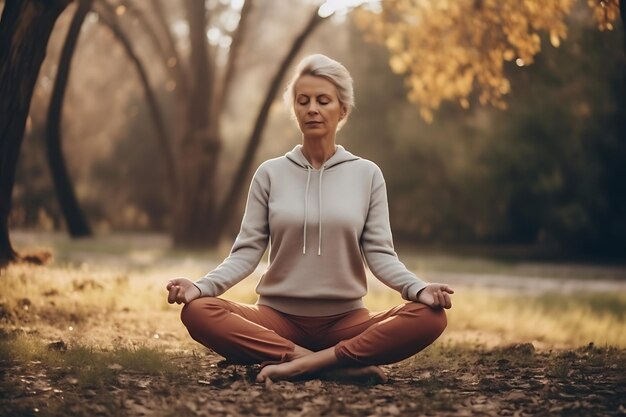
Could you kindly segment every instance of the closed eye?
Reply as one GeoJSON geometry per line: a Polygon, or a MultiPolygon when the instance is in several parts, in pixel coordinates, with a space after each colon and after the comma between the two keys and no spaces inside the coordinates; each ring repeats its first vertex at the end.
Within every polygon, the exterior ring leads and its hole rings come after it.
{"type": "Polygon", "coordinates": [[[319,103],[323,105],[329,104],[331,102],[331,98],[327,95],[325,94],[317,97],[318,104],[319,103]]]}

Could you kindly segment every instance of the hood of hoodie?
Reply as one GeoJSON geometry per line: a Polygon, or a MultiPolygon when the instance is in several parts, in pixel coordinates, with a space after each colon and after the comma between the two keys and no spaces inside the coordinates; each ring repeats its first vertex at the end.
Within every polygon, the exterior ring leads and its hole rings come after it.
{"type": "MultiPolygon", "coordinates": [[[[342,163],[360,159],[359,157],[354,155],[348,151],[341,145],[336,145],[337,147],[335,152],[322,166],[321,170],[326,170],[342,163]]],[[[285,155],[289,160],[305,169],[309,168],[314,169],[302,152],[302,145],[300,144],[295,146],[292,150],[286,153],[285,155]]]]}
{"type": "MultiPolygon", "coordinates": [[[[332,168],[340,164],[360,159],[348,151],[341,145],[337,145],[336,151],[322,166],[319,171],[319,200],[318,239],[318,251],[317,255],[321,257],[322,251],[322,205],[323,175],[324,171],[332,168]]],[[[308,198],[311,173],[314,169],[302,152],[302,145],[296,145],[293,149],[285,154],[288,159],[297,165],[307,170],[307,180],[304,195],[303,246],[303,255],[306,254],[306,241],[308,217],[308,198]]]]}

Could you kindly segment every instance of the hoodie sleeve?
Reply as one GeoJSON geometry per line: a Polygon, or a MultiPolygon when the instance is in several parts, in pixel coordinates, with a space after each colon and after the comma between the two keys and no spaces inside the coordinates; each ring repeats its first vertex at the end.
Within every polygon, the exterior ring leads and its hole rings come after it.
{"type": "Polygon", "coordinates": [[[364,257],[369,268],[376,278],[391,288],[400,292],[403,298],[410,301],[417,301],[417,293],[428,285],[407,269],[405,265],[399,260],[394,248],[392,234],[389,219],[389,213],[385,180],[380,168],[376,167],[372,181],[369,209],[361,239],[361,245],[364,257]]]}
{"type": "Polygon", "coordinates": [[[267,247],[269,235],[268,212],[269,184],[269,178],[266,171],[261,166],[255,173],[250,186],[245,211],[240,230],[229,255],[221,264],[194,283],[201,290],[201,296],[217,297],[252,273],[258,265],[267,247]]]}

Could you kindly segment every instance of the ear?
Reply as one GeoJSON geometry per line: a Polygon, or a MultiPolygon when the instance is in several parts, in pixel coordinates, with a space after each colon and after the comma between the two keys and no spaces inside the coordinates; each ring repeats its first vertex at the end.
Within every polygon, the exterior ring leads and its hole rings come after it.
{"type": "Polygon", "coordinates": [[[340,117],[339,120],[343,120],[347,115],[348,110],[347,106],[346,106],[342,104],[341,109],[340,117]]]}

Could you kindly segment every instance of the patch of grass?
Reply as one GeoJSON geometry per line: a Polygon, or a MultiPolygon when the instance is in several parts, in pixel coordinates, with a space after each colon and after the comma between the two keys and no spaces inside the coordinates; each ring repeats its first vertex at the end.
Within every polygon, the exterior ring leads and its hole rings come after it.
{"type": "Polygon", "coordinates": [[[553,293],[549,293],[534,298],[532,301],[536,307],[549,314],[554,314],[564,310],[570,310],[578,308],[587,309],[591,313],[600,316],[605,315],[614,317],[620,320],[624,319],[626,315],[626,294],[622,293],[582,293],[574,295],[568,294],[568,295],[553,293]]]}
{"type": "Polygon", "coordinates": [[[409,245],[399,245],[397,249],[400,258],[408,268],[426,276],[432,272],[451,272],[475,274],[490,274],[499,275],[504,278],[509,275],[521,277],[544,277],[568,279],[591,279],[622,280],[626,279],[626,267],[624,263],[605,264],[596,262],[574,262],[570,259],[562,258],[555,258],[551,260],[536,253],[522,249],[508,248],[499,245],[494,247],[476,246],[471,245],[463,249],[449,245],[439,248],[434,246],[416,247],[409,245]]]}
{"type": "Polygon", "coordinates": [[[626,369],[626,351],[612,346],[608,346],[600,347],[590,343],[588,346],[583,347],[578,350],[581,354],[586,364],[595,367],[612,367],[620,369],[626,369]]]}
{"type": "Polygon", "coordinates": [[[617,293],[577,294],[548,294],[537,297],[527,295],[521,296],[491,293],[487,290],[460,291],[454,295],[454,306],[448,313],[449,330],[473,330],[489,331],[501,334],[506,343],[525,341],[567,347],[576,347],[586,345],[591,342],[597,345],[606,345],[626,348],[626,310],[625,295],[617,293]],[[601,300],[606,301],[606,307],[599,307],[601,300]]]}
{"type": "Polygon", "coordinates": [[[52,349],[42,341],[31,336],[22,335],[0,341],[0,356],[5,362],[26,366],[30,363],[41,363],[48,369],[59,376],[74,379],[77,386],[82,387],[101,387],[113,384],[120,373],[130,371],[150,375],[160,375],[169,378],[175,378],[181,375],[181,369],[173,364],[173,355],[158,349],[144,347],[134,348],[119,347],[112,350],[104,350],[89,346],[79,345],[67,347],[63,350],[52,349]]]}
{"type": "Polygon", "coordinates": [[[120,365],[125,369],[144,373],[152,375],[163,375],[173,376],[178,374],[179,369],[172,364],[171,355],[167,354],[161,350],[143,346],[134,349],[124,348],[117,348],[113,351],[109,353],[109,360],[120,365]]]}
{"type": "Polygon", "coordinates": [[[447,369],[454,370],[473,362],[478,358],[480,346],[464,342],[459,342],[441,341],[430,346],[417,355],[406,360],[409,369],[447,369]]]}
{"type": "Polygon", "coordinates": [[[2,280],[5,287],[0,296],[0,301],[5,321],[16,320],[22,322],[31,322],[35,320],[42,320],[49,323],[56,323],[63,327],[70,323],[76,324],[84,321],[89,315],[104,314],[127,310],[152,310],[156,309],[161,310],[167,305],[164,278],[162,283],[147,279],[147,275],[133,275],[119,272],[113,268],[92,267],[85,265],[78,267],[66,265],[47,267],[19,264],[11,266],[2,272],[2,280]]]}
{"type": "Polygon", "coordinates": [[[123,295],[129,292],[129,280],[127,276],[119,275],[114,271],[91,271],[87,267],[75,268],[65,266],[51,268],[31,265],[18,264],[10,267],[3,271],[2,281],[5,286],[2,293],[0,300],[4,310],[22,321],[29,316],[33,318],[46,319],[50,322],[61,322],[65,325],[69,321],[76,323],[82,320],[85,316],[98,312],[110,312],[116,310],[124,299],[123,295]]]}
{"type": "MultiPolygon", "coordinates": [[[[171,248],[163,237],[146,236],[133,239],[120,235],[93,241],[84,247],[75,242],[58,237],[50,242],[56,252],[70,251],[74,257],[85,256],[85,262],[72,264],[52,264],[48,266],[14,265],[2,272],[3,290],[0,294],[0,326],[28,328],[39,331],[49,339],[61,338],[79,343],[110,347],[124,343],[134,347],[142,343],[179,349],[186,343],[193,344],[179,318],[180,306],[167,304],[165,286],[170,277],[185,276],[195,280],[214,266],[211,261],[219,251],[170,255],[171,248]],[[111,251],[109,245],[120,243],[129,251],[111,251]]],[[[450,337],[490,344],[494,346],[531,341],[538,348],[574,348],[592,343],[626,348],[626,293],[584,293],[529,295],[518,296],[512,293],[493,292],[488,289],[458,289],[453,298],[453,308],[447,311],[449,326],[442,339],[450,337]]],[[[373,311],[380,311],[405,302],[398,293],[383,287],[372,285],[365,299],[366,306],[373,311]]],[[[248,278],[225,293],[224,298],[247,303],[256,302],[255,287],[262,271],[258,269],[248,278]]],[[[496,271],[490,261],[482,259],[462,259],[458,268],[485,272],[496,271]]],[[[454,256],[429,255],[422,259],[440,262],[443,269],[456,264],[454,256]]],[[[532,264],[516,265],[536,277],[549,270],[535,270],[532,264]]],[[[559,265],[561,272],[579,269],[578,265],[559,265]]],[[[411,267],[419,272],[434,270],[429,265],[411,267]]]]}
{"type": "Polygon", "coordinates": [[[572,365],[571,360],[564,358],[559,358],[554,360],[547,370],[547,374],[552,377],[558,380],[563,380],[567,379],[572,371],[572,365]]]}
{"type": "Polygon", "coordinates": [[[20,335],[12,338],[0,340],[0,361],[25,363],[29,361],[38,360],[47,354],[47,350],[43,343],[38,343],[34,338],[29,336],[20,335]]]}

